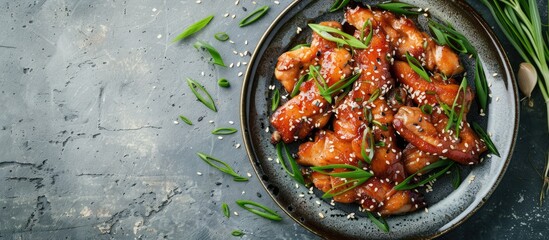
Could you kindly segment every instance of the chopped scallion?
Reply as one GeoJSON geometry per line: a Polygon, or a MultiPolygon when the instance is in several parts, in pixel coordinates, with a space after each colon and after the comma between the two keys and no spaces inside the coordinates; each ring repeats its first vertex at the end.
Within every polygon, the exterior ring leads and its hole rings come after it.
{"type": "Polygon", "coordinates": [[[173,39],[172,42],[177,42],[184,39],[193,34],[199,31],[209,24],[208,23],[212,20],[214,16],[212,15],[205,18],[194,23],[188,27],[180,34],[173,39]]]}
{"type": "Polygon", "coordinates": [[[249,15],[240,21],[239,26],[242,27],[249,25],[255,22],[265,15],[268,12],[269,8],[268,6],[264,6],[262,7],[257,9],[249,15]]]}
{"type": "Polygon", "coordinates": [[[195,42],[193,46],[197,49],[199,50],[199,49],[203,48],[207,50],[211,56],[214,64],[225,67],[225,65],[220,54],[219,53],[213,46],[206,42],[201,40],[200,40],[196,42],[195,42]]]}
{"type": "Polygon", "coordinates": [[[187,81],[188,85],[193,93],[198,99],[201,102],[206,106],[215,112],[217,112],[217,110],[214,102],[211,96],[205,88],[197,82],[187,77],[187,81]]]}
{"type": "Polygon", "coordinates": [[[241,207],[257,215],[270,220],[277,221],[281,221],[282,217],[277,213],[273,210],[267,207],[256,202],[255,202],[248,200],[236,200],[236,203],[241,207]]]}

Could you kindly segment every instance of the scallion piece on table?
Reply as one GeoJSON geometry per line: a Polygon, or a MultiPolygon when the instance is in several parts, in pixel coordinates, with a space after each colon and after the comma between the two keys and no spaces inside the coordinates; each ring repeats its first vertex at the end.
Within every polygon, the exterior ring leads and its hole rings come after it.
{"type": "Polygon", "coordinates": [[[439,160],[431,164],[424,167],[408,177],[400,183],[393,188],[396,190],[406,190],[413,189],[419,186],[421,186],[447,172],[449,168],[453,166],[455,162],[449,159],[439,159],[439,160]],[[423,174],[427,172],[439,168],[443,167],[443,169],[434,174],[427,178],[415,184],[410,184],[410,181],[419,173],[423,174]]]}
{"type": "Polygon", "coordinates": [[[309,27],[321,37],[327,40],[343,45],[347,45],[351,47],[359,49],[364,49],[368,46],[358,39],[336,28],[325,26],[318,24],[308,24],[309,27]],[[336,34],[340,36],[340,37],[333,36],[332,34],[336,34]]]}
{"type": "Polygon", "coordinates": [[[474,130],[479,136],[484,143],[485,143],[487,147],[490,151],[492,153],[499,157],[500,157],[500,154],[496,147],[493,143],[490,137],[483,129],[480,125],[473,121],[472,126],[474,130]]]}
{"type": "Polygon", "coordinates": [[[275,89],[273,93],[273,95],[271,101],[271,110],[274,111],[278,108],[280,101],[280,93],[278,89],[275,89]]]}
{"type": "Polygon", "coordinates": [[[409,15],[418,15],[423,13],[420,8],[410,4],[399,2],[390,2],[386,3],[383,3],[375,5],[376,7],[393,12],[398,14],[409,15]]]}
{"type": "Polygon", "coordinates": [[[267,207],[256,202],[255,202],[248,200],[236,200],[236,203],[241,207],[257,215],[270,220],[277,221],[281,221],[282,217],[277,213],[273,210],[267,207]]]}
{"type": "Polygon", "coordinates": [[[237,132],[237,129],[233,128],[215,128],[211,133],[215,135],[227,135],[232,134],[237,132]]]}
{"type": "Polygon", "coordinates": [[[262,7],[257,9],[249,15],[240,21],[239,26],[242,27],[249,25],[255,22],[265,15],[268,12],[269,8],[268,6],[264,6],[262,7]]]}
{"type": "Polygon", "coordinates": [[[245,235],[241,230],[233,230],[231,233],[232,236],[239,237],[245,235]]]}
{"type": "Polygon", "coordinates": [[[409,65],[418,75],[426,81],[429,82],[431,82],[430,78],[428,73],[422,65],[420,61],[413,56],[408,52],[406,52],[406,58],[409,65]]]}
{"type": "Polygon", "coordinates": [[[225,88],[229,88],[230,87],[230,83],[227,79],[223,78],[222,78],[218,80],[218,86],[225,88]]]}
{"type": "Polygon", "coordinates": [[[186,117],[182,115],[179,115],[179,118],[185,123],[189,125],[193,125],[192,121],[190,120],[186,117]]]}
{"type": "Polygon", "coordinates": [[[390,230],[390,229],[386,221],[383,217],[378,217],[380,218],[375,217],[371,212],[367,211],[368,218],[381,230],[385,232],[389,232],[390,230]]]}
{"type": "Polygon", "coordinates": [[[225,41],[229,40],[229,35],[225,32],[219,32],[214,35],[214,38],[220,41],[225,41]]]}
{"type": "Polygon", "coordinates": [[[333,4],[331,6],[329,10],[329,12],[334,12],[339,10],[347,6],[350,1],[351,0],[335,0],[333,4]]]}
{"type": "Polygon", "coordinates": [[[204,153],[198,152],[197,155],[205,162],[209,165],[219,170],[220,171],[225,173],[233,177],[235,181],[247,181],[248,179],[239,175],[226,163],[212,156],[208,155],[204,153]]]}
{"type": "Polygon", "coordinates": [[[188,85],[193,93],[198,99],[201,102],[206,106],[215,112],[217,112],[217,109],[213,100],[211,96],[205,88],[197,82],[187,77],[187,81],[188,85]]]}
{"type": "Polygon", "coordinates": [[[222,209],[223,215],[228,218],[230,218],[230,210],[228,204],[224,203],[223,203],[221,207],[222,209]]]}
{"type": "Polygon", "coordinates": [[[201,48],[206,49],[211,56],[214,64],[225,67],[225,65],[220,54],[219,53],[213,46],[206,42],[201,40],[195,42],[193,46],[197,49],[200,50],[201,48]]]}
{"type": "Polygon", "coordinates": [[[305,182],[299,166],[289,151],[287,147],[283,142],[279,142],[276,146],[277,157],[280,162],[280,163],[289,176],[291,177],[297,182],[305,186],[305,182]],[[285,159],[282,153],[282,149],[283,151],[284,149],[285,159]],[[286,161],[290,166],[290,170],[288,167],[286,161]]]}
{"type": "Polygon", "coordinates": [[[193,34],[199,31],[209,24],[208,23],[212,20],[214,16],[212,15],[205,18],[194,23],[188,27],[180,34],[173,39],[172,42],[177,42],[184,39],[193,34]]]}

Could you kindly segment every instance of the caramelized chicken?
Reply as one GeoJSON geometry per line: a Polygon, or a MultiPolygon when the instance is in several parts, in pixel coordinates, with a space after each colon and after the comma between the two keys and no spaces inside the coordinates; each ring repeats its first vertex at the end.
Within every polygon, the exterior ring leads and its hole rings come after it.
{"type": "Polygon", "coordinates": [[[405,165],[405,169],[408,174],[413,174],[417,172],[423,168],[441,159],[437,156],[425,153],[417,148],[412,144],[408,144],[403,151],[403,156],[402,158],[405,165]]]}
{"type": "Polygon", "coordinates": [[[358,162],[352,148],[350,148],[351,142],[348,140],[343,140],[339,138],[331,131],[321,131],[317,133],[313,142],[305,142],[299,146],[297,162],[302,165],[309,166],[323,166],[333,164],[347,164],[357,166],[358,162]]]}
{"type": "Polygon", "coordinates": [[[356,28],[361,29],[364,24],[369,20],[380,25],[387,34],[392,47],[396,51],[392,54],[398,59],[404,60],[407,52],[421,61],[426,68],[433,71],[438,71],[448,76],[450,76],[461,73],[464,70],[459,61],[459,56],[448,47],[437,45],[435,41],[426,33],[421,31],[417,28],[412,20],[405,17],[397,17],[392,13],[384,11],[375,11],[365,8],[357,7],[355,8],[346,10],[345,17],[347,22],[356,28]]]}
{"type": "Polygon", "coordinates": [[[454,131],[450,129],[446,131],[445,129],[448,119],[438,108],[434,110],[432,115],[425,114],[418,107],[401,107],[395,116],[393,124],[400,136],[420,150],[429,154],[448,158],[462,164],[474,164],[479,162],[479,156],[488,149],[485,145],[472,130],[467,122],[460,123],[461,130],[458,137],[456,137],[454,131]]]}

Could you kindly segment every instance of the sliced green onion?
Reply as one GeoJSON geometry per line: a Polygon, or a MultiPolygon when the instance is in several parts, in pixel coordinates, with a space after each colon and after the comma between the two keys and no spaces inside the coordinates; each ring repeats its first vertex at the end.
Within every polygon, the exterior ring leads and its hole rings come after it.
{"type": "Polygon", "coordinates": [[[213,18],[214,16],[212,15],[205,18],[194,23],[185,29],[182,33],[175,37],[172,41],[172,43],[175,42],[182,40],[191,35],[199,31],[205,27],[213,18]]]}
{"type": "Polygon", "coordinates": [[[308,44],[299,44],[290,49],[290,51],[294,51],[300,49],[304,47],[309,47],[312,45],[308,44]]]}
{"type": "Polygon", "coordinates": [[[270,220],[277,221],[281,221],[282,217],[277,213],[273,210],[265,206],[255,202],[248,200],[236,200],[236,203],[241,207],[257,215],[270,220]]]}
{"type": "Polygon", "coordinates": [[[374,175],[373,174],[369,172],[354,166],[345,164],[333,164],[331,165],[321,166],[315,167],[311,167],[311,170],[327,175],[335,177],[350,179],[367,178],[371,177],[374,175]],[[333,170],[335,169],[344,169],[351,170],[353,171],[341,172],[327,172],[324,170],[333,170]]]}
{"type": "Polygon", "coordinates": [[[350,1],[351,0],[335,0],[335,1],[332,5],[329,10],[329,12],[334,12],[339,10],[345,7],[350,1]]]}
{"type": "Polygon", "coordinates": [[[341,80],[328,87],[326,81],[322,76],[317,68],[311,65],[309,68],[309,75],[314,79],[315,83],[319,89],[319,94],[325,98],[328,103],[332,103],[332,95],[346,88],[355,82],[360,76],[360,74],[356,74],[350,78],[341,80]]]}
{"type": "Polygon", "coordinates": [[[372,23],[370,19],[368,19],[364,24],[362,27],[360,40],[364,42],[365,45],[368,45],[370,42],[373,36],[373,28],[372,23]],[[365,27],[368,26],[369,28],[369,33],[367,37],[365,39],[364,36],[365,27]]]}
{"type": "Polygon", "coordinates": [[[386,131],[388,130],[388,128],[386,124],[382,124],[382,123],[376,120],[372,120],[371,122],[375,125],[379,127],[381,130],[386,131]]]}
{"type": "Polygon", "coordinates": [[[280,163],[289,176],[291,177],[297,182],[305,186],[305,182],[301,172],[301,170],[299,166],[296,161],[283,142],[279,142],[276,146],[277,158],[279,159],[280,163]],[[285,155],[287,160],[283,157],[282,153],[282,149],[284,149],[285,155]],[[286,165],[286,161],[288,162],[290,166],[291,170],[290,171],[286,165]]]}
{"type": "Polygon", "coordinates": [[[357,179],[353,179],[349,181],[347,181],[341,184],[337,185],[333,187],[322,195],[321,198],[332,198],[332,197],[340,195],[357,187],[361,185],[369,179],[370,178],[361,178],[357,179]],[[349,184],[353,184],[352,185],[345,188],[336,192],[333,192],[340,188],[349,184]]]}
{"type": "Polygon", "coordinates": [[[453,28],[448,22],[446,25],[438,23],[432,20],[429,20],[428,25],[434,35],[434,39],[436,40],[438,44],[442,45],[446,45],[458,52],[466,54],[472,54],[476,57],[477,53],[475,49],[465,36],[460,33],[453,28]]]}
{"type": "Polygon", "coordinates": [[[428,72],[426,71],[422,65],[419,60],[414,57],[408,52],[406,52],[406,58],[409,65],[419,76],[428,82],[431,82],[428,72]]]}
{"type": "Polygon", "coordinates": [[[369,100],[368,98],[368,103],[372,103],[373,102],[380,96],[380,92],[381,92],[379,88],[375,90],[373,90],[375,91],[371,94],[369,100]]]}
{"type": "Polygon", "coordinates": [[[225,32],[219,32],[214,35],[214,38],[220,41],[225,41],[229,40],[229,35],[225,32]]]}
{"type": "Polygon", "coordinates": [[[280,101],[280,93],[278,89],[275,89],[271,100],[271,110],[274,111],[278,108],[280,101]]]}
{"type": "Polygon", "coordinates": [[[363,135],[361,145],[361,154],[365,162],[370,163],[371,163],[372,160],[374,156],[374,147],[375,145],[373,133],[370,128],[371,127],[366,127],[363,133],[363,135]],[[369,152],[367,154],[366,149],[366,144],[368,144],[368,148],[369,152]]]}
{"type": "Polygon", "coordinates": [[[180,115],[179,114],[179,118],[184,122],[189,125],[193,125],[192,121],[185,117],[186,116],[180,115]]]}
{"type": "Polygon", "coordinates": [[[298,95],[300,91],[300,87],[305,80],[309,77],[309,74],[304,74],[306,75],[301,76],[297,83],[295,85],[290,95],[292,98],[298,95]]]}
{"type": "Polygon", "coordinates": [[[214,102],[211,96],[205,88],[197,82],[187,77],[187,81],[188,85],[193,93],[198,99],[201,102],[206,106],[215,112],[217,112],[217,110],[214,102]]]}
{"type": "Polygon", "coordinates": [[[209,165],[219,170],[220,171],[232,176],[233,176],[235,181],[239,180],[240,181],[247,181],[248,179],[239,175],[226,163],[212,156],[208,155],[204,153],[198,152],[197,155],[205,162],[209,165]]]}
{"type": "Polygon", "coordinates": [[[320,36],[325,39],[331,41],[335,42],[342,45],[348,45],[354,48],[360,49],[364,49],[368,46],[362,42],[351,35],[348,34],[336,28],[325,26],[318,24],[308,24],[309,27],[320,36]],[[330,33],[339,34],[342,38],[336,37],[330,34],[330,33]]]}
{"type": "Polygon", "coordinates": [[[409,15],[417,15],[422,14],[422,11],[417,7],[416,6],[405,3],[397,2],[387,2],[389,3],[385,3],[377,4],[376,7],[393,12],[398,14],[409,15]]]}
{"type": "Polygon", "coordinates": [[[451,108],[449,112],[450,113],[448,117],[448,122],[445,128],[445,130],[449,130],[449,128],[453,125],[455,125],[455,136],[458,137],[460,132],[460,128],[461,122],[463,118],[466,100],[467,84],[467,79],[464,77],[459,87],[457,92],[453,103],[451,108]],[[457,114],[455,112],[457,106],[457,102],[459,98],[459,96],[462,91],[463,93],[463,97],[460,112],[461,113],[457,114]]]}
{"type": "Polygon", "coordinates": [[[258,20],[262,17],[268,12],[269,8],[268,6],[264,6],[262,7],[257,9],[249,15],[240,21],[239,26],[242,27],[246,26],[253,23],[258,20]]]}
{"type": "Polygon", "coordinates": [[[380,147],[385,147],[385,142],[378,142],[374,145],[380,147]]]}
{"type": "Polygon", "coordinates": [[[233,230],[231,233],[232,236],[239,237],[245,235],[241,230],[233,230]]]}
{"type": "Polygon", "coordinates": [[[224,88],[228,88],[230,87],[230,83],[227,79],[223,78],[222,78],[218,80],[218,84],[219,86],[224,88]]]}
{"type": "Polygon", "coordinates": [[[454,165],[454,167],[452,171],[454,175],[452,181],[452,185],[454,189],[454,190],[458,188],[460,188],[459,187],[461,183],[461,171],[459,166],[458,165],[454,165]]]}
{"type": "Polygon", "coordinates": [[[486,77],[483,66],[481,62],[477,56],[475,66],[475,77],[474,79],[476,92],[477,94],[477,98],[481,109],[486,110],[487,108],[488,96],[488,92],[489,86],[488,88],[486,77]]]}
{"type": "Polygon", "coordinates": [[[237,129],[233,128],[215,128],[211,133],[215,135],[229,135],[237,132],[237,129]]]}
{"type": "Polygon", "coordinates": [[[499,157],[500,157],[500,154],[496,147],[492,141],[489,135],[484,131],[480,125],[475,122],[472,123],[473,128],[475,131],[486,145],[487,147],[490,151],[492,153],[499,157]]]}
{"type": "Polygon", "coordinates": [[[425,184],[437,178],[443,174],[445,174],[455,163],[455,162],[449,159],[441,159],[436,162],[426,166],[421,169],[417,172],[411,175],[405,179],[405,180],[394,187],[395,190],[407,190],[416,188],[425,184]],[[445,167],[443,169],[439,171],[425,179],[417,183],[413,184],[409,184],[410,181],[419,173],[424,173],[431,170],[436,169],[441,167],[445,167]]]}
{"type": "Polygon", "coordinates": [[[199,50],[202,48],[206,49],[208,51],[212,58],[214,64],[225,67],[225,65],[220,54],[219,53],[213,46],[206,42],[201,40],[200,40],[196,42],[195,42],[193,46],[197,49],[199,50]]]}
{"type": "Polygon", "coordinates": [[[223,203],[221,207],[222,209],[223,215],[228,218],[230,218],[230,212],[228,204],[224,203],[223,203]]]}
{"type": "Polygon", "coordinates": [[[420,106],[421,111],[426,114],[430,115],[432,114],[432,110],[433,110],[432,106],[428,104],[427,104],[420,106]]]}
{"type": "Polygon", "coordinates": [[[390,229],[386,221],[383,217],[376,218],[371,212],[367,211],[366,212],[367,214],[369,219],[381,230],[385,232],[389,232],[390,230],[390,229]]]}

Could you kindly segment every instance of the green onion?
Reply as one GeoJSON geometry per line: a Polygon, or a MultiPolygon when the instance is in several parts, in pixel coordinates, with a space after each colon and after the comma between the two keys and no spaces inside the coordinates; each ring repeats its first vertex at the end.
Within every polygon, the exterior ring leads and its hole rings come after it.
{"type": "Polygon", "coordinates": [[[367,48],[366,44],[352,36],[336,28],[325,26],[318,24],[308,24],[309,27],[321,37],[327,40],[343,45],[348,45],[354,48],[363,49],[367,48]],[[333,36],[329,33],[339,34],[341,38],[333,36]]]}
{"type": "Polygon", "coordinates": [[[430,115],[432,114],[432,110],[433,110],[431,105],[427,104],[425,105],[420,106],[421,111],[426,114],[430,115]]]}
{"type": "Polygon", "coordinates": [[[414,57],[408,52],[406,52],[406,58],[409,65],[419,76],[428,82],[431,82],[428,72],[426,71],[422,65],[419,60],[414,57]]]}
{"type": "Polygon", "coordinates": [[[368,218],[381,230],[385,232],[389,232],[390,230],[390,229],[387,223],[383,217],[376,218],[371,212],[367,211],[368,218]]]}
{"type": "Polygon", "coordinates": [[[477,53],[475,49],[466,37],[457,31],[448,23],[445,25],[436,22],[432,20],[429,20],[428,25],[434,35],[434,39],[436,40],[439,45],[446,45],[457,51],[461,53],[467,54],[471,54],[476,57],[477,53]]]}
{"type": "Polygon", "coordinates": [[[240,230],[233,230],[231,233],[232,236],[240,237],[241,236],[246,235],[240,230]]]}
{"type": "Polygon", "coordinates": [[[223,32],[219,32],[215,34],[214,37],[216,39],[220,41],[225,41],[229,40],[229,35],[227,33],[223,32]]]}
{"type": "Polygon", "coordinates": [[[477,56],[475,66],[475,77],[474,79],[476,92],[477,94],[477,98],[481,109],[486,110],[488,98],[488,87],[486,77],[483,66],[481,62],[477,56]]]}
{"type": "Polygon", "coordinates": [[[297,83],[295,85],[290,95],[292,98],[299,94],[300,90],[299,89],[302,84],[309,76],[309,74],[304,74],[306,75],[301,76],[297,83]]]}
{"type": "Polygon", "coordinates": [[[246,26],[253,23],[258,20],[262,17],[268,12],[269,8],[268,6],[264,6],[262,7],[257,9],[249,15],[240,21],[239,26],[242,27],[246,26]]]}
{"type": "Polygon", "coordinates": [[[475,122],[472,123],[473,128],[475,131],[486,145],[487,147],[490,151],[492,153],[499,157],[500,157],[500,154],[496,147],[492,141],[489,135],[484,131],[480,125],[475,122]]]}
{"type": "Polygon", "coordinates": [[[248,179],[239,175],[226,163],[218,159],[204,153],[198,152],[197,155],[205,162],[209,165],[229,175],[233,176],[234,180],[237,181],[243,181],[247,181],[248,179]]]}
{"type": "Polygon", "coordinates": [[[366,171],[354,166],[345,164],[334,164],[330,165],[314,167],[311,167],[311,170],[327,175],[335,177],[350,179],[368,178],[372,176],[373,176],[373,174],[367,171],[366,171]],[[341,172],[327,172],[323,170],[333,170],[335,169],[344,169],[351,170],[353,171],[341,172]]]}
{"type": "Polygon", "coordinates": [[[311,65],[309,68],[309,75],[314,79],[315,83],[319,89],[319,94],[325,98],[327,102],[332,103],[332,95],[346,88],[355,82],[360,76],[360,74],[356,74],[350,78],[341,80],[337,82],[329,87],[317,68],[311,65]]]}
{"type": "Polygon", "coordinates": [[[175,42],[182,40],[191,35],[199,31],[205,27],[213,18],[214,16],[212,15],[196,22],[185,29],[182,33],[175,37],[172,41],[172,43],[175,42]]]}
{"type": "Polygon", "coordinates": [[[400,183],[393,188],[396,190],[406,190],[413,189],[417,187],[425,184],[443,174],[448,171],[448,170],[455,162],[449,159],[441,159],[437,161],[424,167],[408,177],[400,183]],[[442,170],[436,173],[430,177],[418,183],[409,185],[409,183],[417,174],[422,173],[422,174],[427,172],[441,167],[445,167],[442,170]]]}
{"type": "Polygon", "coordinates": [[[461,122],[463,118],[465,107],[466,101],[467,83],[467,79],[464,77],[459,87],[457,92],[453,103],[451,108],[449,112],[448,121],[445,130],[449,130],[449,128],[453,125],[455,125],[455,136],[458,137],[460,132],[460,128],[461,122]],[[460,112],[459,114],[456,114],[455,111],[457,107],[457,102],[459,98],[459,96],[462,91],[463,93],[463,97],[460,112]]]}
{"type": "Polygon", "coordinates": [[[409,15],[418,15],[422,13],[418,7],[406,3],[396,2],[387,2],[389,3],[385,3],[377,4],[376,7],[393,12],[398,14],[409,15]]]}
{"type": "Polygon", "coordinates": [[[224,203],[223,203],[221,207],[222,209],[223,215],[228,218],[230,218],[230,212],[228,204],[224,203]]]}
{"type": "Polygon", "coordinates": [[[452,185],[454,189],[454,190],[458,188],[460,188],[459,187],[461,183],[461,171],[459,165],[454,165],[454,167],[452,171],[454,175],[452,181],[452,185]]]}
{"type": "Polygon", "coordinates": [[[381,92],[379,88],[375,90],[374,91],[370,96],[368,100],[368,103],[372,103],[373,102],[380,96],[380,92],[381,92]]]}
{"type": "Polygon", "coordinates": [[[218,80],[218,85],[221,87],[225,88],[229,88],[230,86],[230,82],[228,82],[228,80],[224,78],[222,78],[218,80]]]}
{"type": "Polygon", "coordinates": [[[217,112],[217,110],[214,102],[212,98],[208,92],[205,88],[195,81],[187,77],[187,81],[188,85],[193,93],[198,99],[201,102],[206,106],[215,112],[217,112]]]}
{"type": "Polygon", "coordinates": [[[376,142],[375,146],[381,147],[385,147],[385,142],[376,142]]]}
{"type": "Polygon", "coordinates": [[[335,0],[335,1],[332,5],[329,10],[329,12],[334,12],[339,10],[345,7],[350,1],[351,0],[335,0]]]}
{"type": "Polygon", "coordinates": [[[278,108],[280,101],[280,93],[278,89],[275,89],[271,100],[271,110],[274,111],[278,108]]]}
{"type": "Polygon", "coordinates": [[[211,133],[215,135],[227,135],[232,134],[237,132],[237,129],[233,128],[215,128],[211,133]]]}
{"type": "Polygon", "coordinates": [[[212,58],[214,64],[225,67],[225,65],[220,54],[219,53],[213,46],[206,42],[201,40],[195,42],[194,47],[199,50],[202,48],[206,49],[208,51],[212,58]]]}
{"type": "Polygon", "coordinates": [[[301,172],[301,170],[295,159],[294,159],[284,143],[283,142],[279,142],[276,146],[277,158],[279,159],[280,163],[284,169],[287,173],[289,175],[297,182],[305,186],[305,182],[301,172]],[[282,147],[284,150],[287,161],[290,164],[291,172],[286,165],[286,161],[283,156],[282,153],[282,147]]]}
{"type": "Polygon", "coordinates": [[[366,45],[368,45],[369,44],[373,36],[373,28],[372,23],[370,19],[368,19],[364,24],[362,27],[360,40],[365,42],[363,43],[366,45]],[[370,26],[369,27],[369,33],[367,37],[365,39],[364,37],[364,33],[366,25],[370,26]]]}
{"type": "Polygon", "coordinates": [[[386,124],[382,124],[382,123],[376,120],[372,120],[371,122],[375,125],[379,127],[381,130],[386,131],[388,130],[388,128],[386,124]]]}
{"type": "Polygon", "coordinates": [[[304,47],[309,47],[312,45],[308,44],[299,44],[290,49],[290,51],[294,51],[300,49],[304,47]]]}
{"type": "Polygon", "coordinates": [[[185,117],[186,116],[180,115],[179,114],[179,118],[184,122],[189,125],[193,125],[192,121],[185,117]]]}
{"type": "Polygon", "coordinates": [[[340,195],[357,187],[361,185],[369,179],[370,178],[361,178],[357,179],[353,179],[349,181],[347,181],[341,184],[337,185],[333,187],[322,195],[321,198],[332,198],[332,197],[340,195]],[[349,184],[353,184],[339,191],[335,192],[337,189],[347,185],[349,184]]]}
{"type": "Polygon", "coordinates": [[[247,200],[236,200],[236,203],[241,207],[257,215],[270,220],[277,221],[281,221],[282,217],[277,213],[273,210],[265,206],[255,202],[247,200]],[[249,206],[254,206],[252,207],[249,206]]]}
{"type": "Polygon", "coordinates": [[[370,163],[371,163],[372,160],[374,156],[374,147],[375,145],[373,132],[371,131],[370,127],[367,126],[364,131],[363,134],[361,145],[361,154],[365,162],[370,163]],[[369,152],[367,154],[366,149],[366,144],[368,144],[368,148],[369,152]]]}

